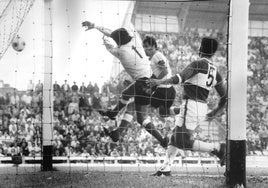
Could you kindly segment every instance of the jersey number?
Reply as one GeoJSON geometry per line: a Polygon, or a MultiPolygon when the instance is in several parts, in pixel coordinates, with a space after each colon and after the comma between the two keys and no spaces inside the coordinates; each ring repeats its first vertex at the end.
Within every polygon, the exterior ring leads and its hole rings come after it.
{"type": "Polygon", "coordinates": [[[132,46],[132,50],[133,50],[137,53],[140,58],[143,58],[141,54],[139,52],[135,46],[132,46]]]}
{"type": "Polygon", "coordinates": [[[215,78],[214,79],[214,75],[215,67],[210,66],[209,69],[209,71],[206,84],[208,86],[206,87],[211,87],[212,84],[215,78]]]}

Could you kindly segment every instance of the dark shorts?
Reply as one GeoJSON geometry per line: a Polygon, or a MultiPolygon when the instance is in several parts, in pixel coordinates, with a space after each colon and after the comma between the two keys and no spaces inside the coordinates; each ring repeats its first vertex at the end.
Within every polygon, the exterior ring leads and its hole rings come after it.
{"type": "Polygon", "coordinates": [[[147,86],[146,82],[149,78],[144,77],[137,80],[128,86],[122,93],[122,97],[124,100],[128,100],[132,97],[134,97],[135,103],[135,104],[142,105],[149,105],[151,100],[150,97],[152,92],[151,88],[147,86]]]}
{"type": "Polygon", "coordinates": [[[169,87],[171,88],[156,88],[156,89],[152,95],[151,98],[151,106],[155,108],[162,106],[167,109],[169,109],[172,105],[174,101],[176,95],[176,91],[175,91],[174,87],[169,87]]]}
{"type": "Polygon", "coordinates": [[[190,150],[192,149],[194,140],[193,139],[193,135],[192,131],[188,130],[185,126],[184,124],[182,127],[177,126],[175,127],[171,136],[170,142],[169,144],[176,147],[180,149],[190,150]]]}

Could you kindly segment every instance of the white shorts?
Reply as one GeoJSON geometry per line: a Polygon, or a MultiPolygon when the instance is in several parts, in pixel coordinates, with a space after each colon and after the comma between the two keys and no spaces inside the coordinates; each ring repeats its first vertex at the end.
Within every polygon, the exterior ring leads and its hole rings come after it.
{"type": "Polygon", "coordinates": [[[202,122],[205,121],[208,109],[206,103],[204,103],[188,99],[185,100],[184,99],[180,107],[180,114],[176,115],[175,120],[175,125],[181,127],[182,127],[184,124],[186,128],[190,130],[195,130],[198,125],[202,122]]]}

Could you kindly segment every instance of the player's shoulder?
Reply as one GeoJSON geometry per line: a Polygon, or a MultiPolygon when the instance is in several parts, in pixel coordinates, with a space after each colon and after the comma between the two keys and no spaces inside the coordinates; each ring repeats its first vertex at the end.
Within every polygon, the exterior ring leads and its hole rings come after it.
{"type": "Polygon", "coordinates": [[[162,52],[158,50],[157,50],[155,54],[153,55],[152,59],[155,59],[157,61],[162,61],[166,62],[166,58],[162,52]]]}
{"type": "Polygon", "coordinates": [[[154,55],[154,56],[159,57],[165,58],[164,54],[160,51],[158,49],[155,54],[154,55]]]}
{"type": "Polygon", "coordinates": [[[201,68],[206,69],[210,66],[208,65],[213,65],[213,64],[210,60],[203,58],[199,58],[201,59],[196,60],[191,63],[193,67],[197,68],[201,68]]]}

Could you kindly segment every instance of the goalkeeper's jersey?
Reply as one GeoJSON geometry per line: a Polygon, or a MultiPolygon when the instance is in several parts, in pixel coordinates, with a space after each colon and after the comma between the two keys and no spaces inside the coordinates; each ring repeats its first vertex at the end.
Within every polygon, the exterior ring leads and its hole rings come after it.
{"type": "Polygon", "coordinates": [[[149,78],[151,77],[152,73],[150,65],[150,62],[144,51],[141,40],[136,31],[134,36],[129,43],[126,44],[118,47],[112,48],[113,47],[107,48],[113,55],[119,59],[122,65],[128,74],[135,80],[146,77],[149,78]]]}

